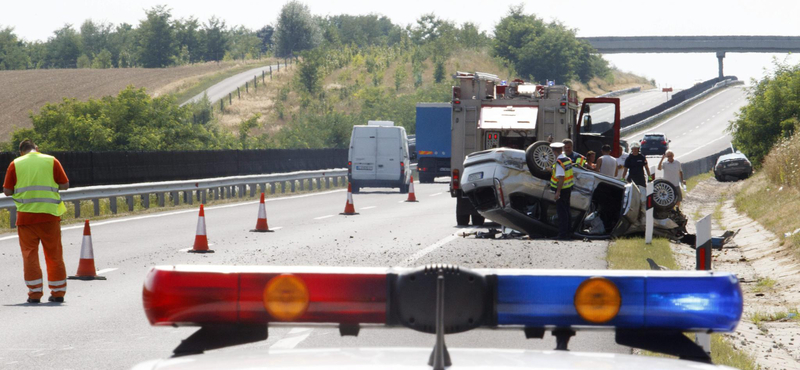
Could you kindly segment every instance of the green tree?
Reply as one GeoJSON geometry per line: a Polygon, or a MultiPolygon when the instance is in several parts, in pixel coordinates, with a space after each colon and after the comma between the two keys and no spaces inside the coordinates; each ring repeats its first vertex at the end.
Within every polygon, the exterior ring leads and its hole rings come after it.
{"type": "Polygon", "coordinates": [[[109,37],[109,50],[112,55],[112,64],[117,67],[124,68],[136,66],[138,58],[138,32],[131,24],[123,23],[116,27],[115,31],[109,37]]]}
{"type": "Polygon", "coordinates": [[[434,63],[434,80],[436,84],[443,82],[446,76],[444,61],[444,58],[439,57],[441,58],[436,58],[435,62],[434,63]]]}
{"type": "Polygon", "coordinates": [[[256,34],[261,41],[261,52],[266,53],[271,50],[272,50],[273,46],[273,38],[274,28],[270,25],[266,25],[257,31],[256,34]]]}
{"type": "Polygon", "coordinates": [[[24,43],[17,38],[13,31],[13,28],[8,27],[6,28],[0,28],[0,70],[14,70],[27,68],[31,58],[26,54],[24,43]]]}
{"type": "Polygon", "coordinates": [[[181,53],[184,53],[184,47],[190,63],[195,63],[203,61],[205,51],[203,48],[203,37],[198,20],[192,16],[187,19],[182,19],[175,22],[174,23],[176,34],[176,41],[180,47],[181,53]]]}
{"type": "Polygon", "coordinates": [[[84,54],[89,55],[99,54],[102,50],[108,48],[108,39],[112,28],[111,24],[97,23],[88,18],[80,27],[80,35],[84,54]]]}
{"type": "Polygon", "coordinates": [[[106,69],[112,67],[112,58],[111,54],[108,50],[104,49],[99,53],[95,56],[92,62],[91,68],[98,69],[106,69]]]}
{"type": "Polygon", "coordinates": [[[398,91],[402,88],[403,84],[407,78],[408,77],[407,72],[404,65],[398,65],[395,71],[394,78],[394,82],[396,91],[398,91]]]}
{"type": "Polygon", "coordinates": [[[322,82],[323,74],[322,67],[324,50],[310,50],[302,53],[302,60],[299,65],[296,76],[296,81],[310,94],[316,94],[319,90],[322,82]]]}
{"type": "Polygon", "coordinates": [[[92,67],[92,63],[90,58],[87,55],[83,54],[77,59],[77,68],[81,69],[90,68],[92,67]]]}
{"type": "Polygon", "coordinates": [[[753,163],[760,163],[776,143],[783,139],[791,137],[798,129],[798,122],[800,122],[800,64],[791,66],[775,61],[775,69],[773,73],[754,83],[749,92],[747,104],[740,109],[737,119],[731,122],[728,129],[733,137],[733,144],[750,158],[753,163]]]}
{"type": "Polygon", "coordinates": [[[273,41],[276,47],[276,55],[282,57],[294,55],[301,51],[311,49],[320,44],[322,37],[317,23],[312,16],[308,7],[296,0],[292,0],[283,6],[278,17],[273,37],[273,41]]]}
{"type": "Polygon", "coordinates": [[[229,43],[225,22],[215,17],[211,17],[203,26],[203,30],[202,30],[205,53],[205,61],[219,61],[223,59],[229,43]]]}
{"type": "Polygon", "coordinates": [[[163,5],[158,5],[146,11],[146,19],[141,21],[138,30],[139,56],[139,60],[142,65],[147,68],[156,68],[169,66],[178,50],[175,40],[175,33],[171,23],[171,10],[163,5]]]}
{"type": "Polygon", "coordinates": [[[63,68],[75,68],[77,65],[77,60],[80,56],[82,51],[81,41],[80,37],[70,24],[67,24],[59,30],[54,31],[54,36],[49,39],[47,44],[48,54],[48,61],[47,65],[50,67],[63,68]]]}

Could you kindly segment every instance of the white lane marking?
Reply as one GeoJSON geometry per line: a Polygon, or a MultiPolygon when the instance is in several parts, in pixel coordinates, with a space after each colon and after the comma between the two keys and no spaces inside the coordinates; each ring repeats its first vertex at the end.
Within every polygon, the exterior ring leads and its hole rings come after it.
{"type": "MultiPolygon", "coordinates": [[[[112,220],[94,223],[90,226],[95,227],[125,222],[134,221],[145,219],[156,218],[189,213],[196,213],[199,211],[195,208],[186,210],[164,213],[112,220]]],[[[265,202],[288,200],[292,199],[323,195],[346,191],[346,189],[339,190],[335,190],[318,193],[307,194],[270,199],[266,199],[265,202]]],[[[209,207],[205,207],[206,211],[211,210],[236,207],[245,205],[249,205],[258,203],[261,201],[252,201],[248,202],[239,203],[209,207]]],[[[62,232],[65,231],[79,229],[83,229],[85,225],[81,224],[76,226],[62,227],[62,232]]],[[[10,236],[0,237],[0,241],[14,239],[18,238],[18,235],[8,235],[10,236]]]]}
{"type": "Polygon", "coordinates": [[[397,203],[402,203],[406,202],[406,200],[402,200],[397,203]]]}
{"type": "Polygon", "coordinates": [[[458,239],[458,234],[456,233],[446,237],[427,247],[418,251],[410,256],[401,263],[401,265],[409,265],[415,262],[424,256],[430,253],[448,243],[453,240],[458,239]]]}
{"type": "Polygon", "coordinates": [[[104,274],[105,273],[117,270],[119,268],[107,268],[105,269],[104,269],[96,271],[97,274],[100,275],[104,274]]]}
{"type": "Polygon", "coordinates": [[[438,192],[440,193],[436,193],[429,195],[430,197],[437,196],[443,194],[443,192],[438,192]]]}
{"type": "Polygon", "coordinates": [[[269,349],[292,349],[311,335],[312,329],[295,328],[290,331],[287,336],[281,339],[272,345],[269,349]]]}
{"type": "Polygon", "coordinates": [[[273,230],[273,231],[282,229],[284,227],[279,226],[277,227],[273,227],[269,229],[272,230],[273,230]]]}
{"type": "Polygon", "coordinates": [[[320,220],[328,218],[334,217],[334,215],[325,215],[327,216],[322,216],[314,218],[314,220],[320,220]]]}
{"type": "Polygon", "coordinates": [[[687,156],[692,153],[705,147],[712,144],[717,141],[727,138],[727,135],[723,135],[723,136],[708,142],[707,143],[692,150],[680,156],[676,156],[675,159],[676,159],[687,156]]]}
{"type": "Polygon", "coordinates": [[[366,207],[360,208],[360,210],[366,210],[370,209],[377,208],[377,206],[370,206],[366,207]]]}
{"type": "Polygon", "coordinates": [[[697,129],[701,126],[699,125],[694,128],[697,129]]]}
{"type": "MultiPolygon", "coordinates": [[[[696,104],[680,113],[654,127],[648,129],[650,132],[672,121],[694,109],[710,101],[717,96],[727,91],[724,90],[720,92],[711,96],[711,97],[707,98],[701,102],[696,104]]],[[[641,131],[624,138],[627,140],[632,140],[636,137],[640,135],[641,131]]]]}
{"type": "Polygon", "coordinates": [[[177,250],[180,252],[186,252],[192,249],[192,247],[188,247],[190,248],[185,248],[177,250]]]}

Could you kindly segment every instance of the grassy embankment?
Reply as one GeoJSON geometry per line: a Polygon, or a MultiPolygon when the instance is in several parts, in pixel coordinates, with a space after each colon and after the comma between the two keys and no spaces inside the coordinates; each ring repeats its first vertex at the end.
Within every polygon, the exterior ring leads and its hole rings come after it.
{"type": "MultiPolygon", "coordinates": [[[[665,239],[656,238],[651,245],[645,244],[643,238],[616,239],[609,247],[607,257],[610,269],[650,270],[646,259],[651,258],[658,264],[673,270],[678,270],[679,268],[670,248],[669,241],[665,239]]],[[[713,334],[711,345],[712,360],[715,364],[729,366],[739,369],[757,369],[754,360],[744,352],[737,350],[719,334],[713,334]]],[[[644,351],[646,355],[660,355],[644,351]]]]}

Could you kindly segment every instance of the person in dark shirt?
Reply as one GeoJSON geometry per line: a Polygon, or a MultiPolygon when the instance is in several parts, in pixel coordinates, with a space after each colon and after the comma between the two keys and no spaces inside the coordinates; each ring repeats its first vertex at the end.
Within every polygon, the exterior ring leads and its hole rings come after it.
{"type": "Polygon", "coordinates": [[[640,153],[640,148],[638,143],[634,143],[631,147],[631,153],[625,161],[623,173],[623,177],[639,186],[646,187],[645,174],[646,171],[648,179],[650,176],[650,170],[645,156],[640,153]]]}

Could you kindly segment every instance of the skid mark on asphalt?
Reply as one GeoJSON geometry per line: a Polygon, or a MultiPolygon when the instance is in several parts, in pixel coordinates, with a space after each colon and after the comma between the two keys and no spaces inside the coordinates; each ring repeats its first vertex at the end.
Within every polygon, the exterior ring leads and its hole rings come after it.
{"type": "Polygon", "coordinates": [[[455,233],[448,236],[425,248],[418,251],[410,256],[401,263],[401,265],[406,266],[411,264],[415,262],[424,256],[432,252],[448,243],[453,240],[458,239],[458,233],[455,233]]]}
{"type": "Polygon", "coordinates": [[[269,349],[292,349],[300,343],[309,337],[313,329],[305,328],[294,328],[288,332],[286,336],[275,343],[269,349]]]}
{"type": "MultiPolygon", "coordinates": [[[[134,217],[122,219],[118,219],[94,223],[90,226],[95,227],[113,224],[140,220],[153,218],[157,218],[190,213],[196,213],[198,209],[189,209],[185,210],[165,213],[134,217]]],[[[346,191],[346,189],[341,189],[339,190],[335,190],[317,193],[292,196],[270,199],[266,199],[265,202],[281,201],[336,193],[346,191]]],[[[250,205],[259,203],[261,201],[251,201],[219,206],[205,207],[205,211],[250,205]]],[[[61,228],[62,232],[65,231],[79,229],[84,229],[84,224],[74,226],[64,227],[61,228]]],[[[14,239],[18,238],[18,235],[8,235],[10,236],[0,237],[0,241],[14,239]]]]}

